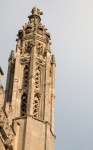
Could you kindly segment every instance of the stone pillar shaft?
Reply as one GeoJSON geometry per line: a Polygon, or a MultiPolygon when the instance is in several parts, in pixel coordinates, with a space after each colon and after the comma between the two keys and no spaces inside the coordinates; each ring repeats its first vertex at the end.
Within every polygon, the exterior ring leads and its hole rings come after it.
{"type": "Polygon", "coordinates": [[[20,63],[19,65],[20,55],[20,50],[21,49],[17,48],[16,61],[15,66],[15,70],[14,79],[13,88],[12,101],[12,118],[15,118],[17,114],[16,113],[17,109],[16,111],[17,104],[16,101],[18,89],[18,85],[19,77],[18,79],[19,75],[19,69],[20,63]]]}
{"type": "Polygon", "coordinates": [[[50,73],[50,55],[49,51],[47,51],[46,62],[46,73],[45,86],[45,116],[44,120],[49,122],[50,124],[50,112],[49,99],[49,93],[50,79],[50,75],[49,77],[50,73]]]}
{"type": "Polygon", "coordinates": [[[29,80],[29,85],[28,98],[27,110],[27,114],[29,115],[33,115],[33,107],[34,95],[35,81],[35,75],[36,61],[36,55],[35,57],[36,50],[36,46],[33,46],[30,58],[30,67],[29,80]]]}

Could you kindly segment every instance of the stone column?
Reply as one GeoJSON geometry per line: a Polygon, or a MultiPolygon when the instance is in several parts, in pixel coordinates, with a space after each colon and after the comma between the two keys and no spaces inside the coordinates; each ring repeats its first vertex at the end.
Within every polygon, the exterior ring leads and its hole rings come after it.
{"type": "Polygon", "coordinates": [[[52,71],[51,84],[51,100],[52,110],[51,108],[52,112],[51,114],[52,114],[51,118],[52,117],[51,127],[53,134],[54,132],[54,107],[55,93],[55,68],[56,64],[55,63],[55,58],[53,54],[51,59],[52,67],[52,71]]]}
{"type": "Polygon", "coordinates": [[[29,79],[29,85],[28,98],[27,110],[27,114],[30,115],[28,114],[33,115],[33,108],[34,94],[35,80],[35,75],[36,61],[36,46],[33,46],[32,48],[30,62],[30,66],[29,79]]]}
{"type": "Polygon", "coordinates": [[[16,110],[17,112],[16,108],[17,104],[16,101],[18,89],[19,73],[20,62],[19,64],[20,56],[20,50],[18,46],[17,47],[16,59],[15,68],[15,72],[14,77],[13,88],[12,101],[12,118],[16,117],[17,113],[16,110]]]}
{"type": "Polygon", "coordinates": [[[44,120],[49,122],[50,124],[50,108],[49,104],[50,106],[49,101],[49,94],[50,80],[50,49],[49,44],[48,42],[47,48],[46,61],[46,74],[45,87],[45,115],[44,120]]]}

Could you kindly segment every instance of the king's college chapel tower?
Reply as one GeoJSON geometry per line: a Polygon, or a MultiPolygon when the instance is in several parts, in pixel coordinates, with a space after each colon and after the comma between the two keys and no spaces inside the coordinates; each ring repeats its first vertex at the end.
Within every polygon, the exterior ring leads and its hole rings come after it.
{"type": "MultiPolygon", "coordinates": [[[[40,16],[42,13],[38,8],[34,7],[32,10],[32,15],[28,16],[29,22],[23,26],[23,30],[19,30],[18,35],[16,49],[16,58],[13,50],[11,51],[8,62],[8,69],[6,87],[5,93],[1,81],[0,84],[0,150],[54,150],[55,148],[54,122],[54,110],[55,88],[55,68],[56,64],[54,55],[51,55],[50,42],[50,35],[45,27],[41,24],[41,20],[40,16]]],[[[1,67],[0,69],[0,81],[3,73],[1,67]]]]}

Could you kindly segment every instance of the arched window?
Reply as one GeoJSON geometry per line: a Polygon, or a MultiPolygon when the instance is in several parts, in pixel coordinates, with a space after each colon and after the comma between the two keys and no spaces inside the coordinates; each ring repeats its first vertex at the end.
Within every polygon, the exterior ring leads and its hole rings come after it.
{"type": "Polygon", "coordinates": [[[24,74],[23,81],[24,79],[23,83],[23,87],[26,88],[28,87],[29,77],[29,66],[27,64],[24,69],[24,74]]]}
{"type": "Polygon", "coordinates": [[[26,116],[27,112],[27,93],[23,93],[22,97],[21,98],[21,116],[26,116]]]}

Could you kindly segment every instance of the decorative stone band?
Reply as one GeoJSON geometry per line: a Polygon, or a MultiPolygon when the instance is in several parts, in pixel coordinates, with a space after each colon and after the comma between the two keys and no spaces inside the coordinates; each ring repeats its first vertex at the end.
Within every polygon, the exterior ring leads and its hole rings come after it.
{"type": "Polygon", "coordinates": [[[30,57],[21,57],[20,62],[22,64],[24,64],[30,62],[30,57]]]}
{"type": "Polygon", "coordinates": [[[50,126],[50,131],[54,137],[55,139],[56,137],[52,131],[51,128],[51,124],[47,121],[41,120],[37,118],[34,118],[33,115],[28,115],[26,116],[22,117],[24,116],[18,117],[17,117],[13,120],[18,120],[23,118],[32,117],[32,118],[41,122],[45,124],[49,124],[50,126]]]}

